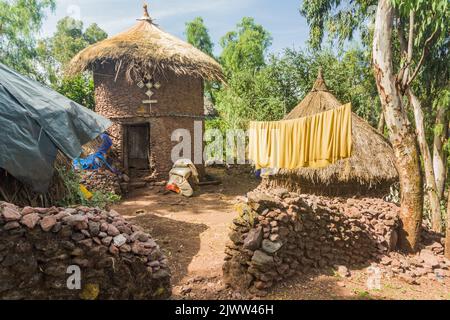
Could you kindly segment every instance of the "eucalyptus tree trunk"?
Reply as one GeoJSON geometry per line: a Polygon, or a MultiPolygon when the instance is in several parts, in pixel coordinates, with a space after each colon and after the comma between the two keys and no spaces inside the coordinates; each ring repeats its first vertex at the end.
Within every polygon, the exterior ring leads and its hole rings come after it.
{"type": "MultiPolygon", "coordinates": [[[[446,228],[445,247],[445,257],[448,259],[450,259],[450,196],[448,197],[447,212],[447,217],[446,221],[447,225],[446,228]]],[[[450,194],[450,189],[449,191],[449,196],[450,194]]]]}
{"type": "Polygon", "coordinates": [[[446,116],[446,111],[444,107],[440,106],[437,111],[436,120],[435,124],[443,129],[438,132],[435,132],[433,144],[433,166],[435,177],[437,192],[440,200],[442,200],[444,194],[446,177],[447,173],[446,162],[446,153],[444,149],[444,145],[446,140],[448,136],[448,120],[446,116]]]}
{"type": "Polygon", "coordinates": [[[384,134],[385,122],[385,118],[383,110],[382,110],[380,114],[379,120],[378,124],[377,129],[383,136],[384,134]]]}
{"type": "Polygon", "coordinates": [[[414,94],[411,89],[408,89],[407,95],[413,108],[417,134],[417,136],[421,152],[424,166],[426,186],[426,192],[427,190],[430,205],[432,230],[439,233],[442,232],[442,219],[440,207],[440,199],[438,195],[432,159],[429,147],[426,140],[424,117],[420,101],[414,94]]]}
{"type": "Polygon", "coordinates": [[[416,250],[421,227],[423,206],[423,189],[419,158],[419,153],[416,136],[413,132],[401,99],[401,95],[396,86],[395,78],[393,70],[392,47],[393,8],[390,0],[380,0],[377,8],[373,45],[373,59],[376,82],[384,113],[386,124],[389,131],[389,138],[393,147],[396,160],[396,166],[399,174],[401,193],[401,205],[400,216],[402,223],[402,229],[399,234],[399,244],[401,249],[411,252],[416,250]]]}

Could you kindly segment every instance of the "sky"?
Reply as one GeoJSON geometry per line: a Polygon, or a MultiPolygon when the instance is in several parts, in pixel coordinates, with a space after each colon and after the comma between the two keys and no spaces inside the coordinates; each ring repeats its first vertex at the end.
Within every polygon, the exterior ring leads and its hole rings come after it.
{"type": "MultiPolygon", "coordinates": [[[[305,44],[309,33],[309,29],[305,19],[300,15],[299,10],[302,0],[281,0],[277,1],[271,0],[148,0],[149,13],[159,27],[165,31],[184,39],[185,23],[198,16],[202,16],[215,44],[215,54],[220,53],[219,39],[229,31],[233,30],[238,22],[245,16],[254,17],[256,22],[264,26],[271,34],[273,38],[273,44],[269,51],[276,53],[287,47],[299,49],[305,48],[305,44]]],[[[85,27],[95,22],[111,36],[127,29],[136,23],[136,19],[142,16],[142,10],[143,0],[57,0],[57,6],[53,14],[49,11],[41,33],[41,37],[49,37],[54,33],[57,21],[65,16],[69,16],[83,21],[85,27]]]]}

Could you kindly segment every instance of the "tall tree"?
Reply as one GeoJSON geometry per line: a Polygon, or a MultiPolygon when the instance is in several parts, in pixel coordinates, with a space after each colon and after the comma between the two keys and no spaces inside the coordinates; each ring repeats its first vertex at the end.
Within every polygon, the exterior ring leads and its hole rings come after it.
{"type": "Polygon", "coordinates": [[[352,38],[355,29],[360,31],[363,43],[369,44],[373,33],[373,58],[376,81],[384,112],[385,121],[396,156],[400,179],[402,195],[402,219],[404,227],[401,243],[405,249],[414,250],[416,245],[421,223],[423,205],[421,172],[417,142],[420,143],[427,181],[427,189],[433,212],[433,225],[437,230],[437,208],[435,180],[430,164],[429,150],[425,135],[425,126],[423,109],[413,87],[414,83],[418,84],[417,75],[423,71],[422,66],[430,62],[425,58],[437,46],[432,46],[433,42],[440,42],[442,38],[448,37],[448,27],[445,22],[448,17],[448,2],[444,0],[429,1],[417,0],[403,1],[383,0],[377,1],[369,0],[342,1],[338,0],[312,0],[304,3],[302,10],[311,25],[311,45],[319,46],[326,31],[342,45],[346,39],[352,38]],[[417,135],[412,131],[408,118],[407,97],[413,109],[417,135]],[[375,24],[373,28],[366,28],[372,21],[375,13],[375,24]],[[404,37],[401,33],[406,33],[409,37],[404,37]],[[436,40],[439,34],[444,35],[436,40]]]}
{"type": "Polygon", "coordinates": [[[432,146],[433,156],[433,166],[436,183],[437,192],[440,199],[443,198],[447,173],[447,155],[444,146],[448,137],[448,126],[450,106],[450,57],[449,53],[450,43],[450,37],[448,36],[443,38],[439,37],[442,41],[436,43],[437,48],[428,53],[427,62],[423,66],[422,70],[417,77],[419,79],[413,83],[414,90],[422,102],[424,109],[427,131],[428,140],[432,146]]]}
{"type": "Polygon", "coordinates": [[[6,64],[22,73],[32,76],[38,77],[39,73],[34,62],[37,55],[36,48],[36,36],[40,29],[47,9],[55,9],[55,0],[12,0],[10,1],[0,0],[0,62],[6,64]]]}
{"type": "Polygon", "coordinates": [[[437,191],[440,199],[442,199],[444,195],[446,176],[447,178],[447,157],[448,153],[444,147],[448,139],[449,133],[449,123],[450,119],[449,115],[450,107],[450,77],[446,76],[448,89],[440,90],[436,99],[434,102],[434,109],[437,111],[433,136],[433,167],[435,175],[437,191]]]}
{"type": "Polygon", "coordinates": [[[271,35],[260,25],[256,24],[253,18],[244,17],[241,22],[237,24],[236,29],[227,33],[221,40],[221,45],[223,49],[220,59],[227,78],[228,85],[215,91],[214,95],[217,103],[217,108],[222,117],[225,119],[225,127],[234,129],[245,127],[249,119],[260,119],[264,115],[269,119],[273,119],[277,118],[282,114],[283,102],[274,97],[270,85],[272,79],[268,79],[268,73],[263,71],[266,61],[267,50],[271,44],[271,35]]]}
{"type": "Polygon", "coordinates": [[[107,38],[108,34],[95,23],[92,23],[84,32],[83,36],[85,40],[88,44],[93,44],[103,40],[107,38]]]}
{"type": "Polygon", "coordinates": [[[424,85],[417,80],[418,75],[424,70],[425,59],[430,59],[429,53],[432,47],[438,48],[448,37],[448,31],[450,30],[447,25],[450,17],[448,0],[435,0],[431,1],[413,0],[406,1],[392,0],[396,14],[394,18],[397,25],[397,31],[401,57],[396,83],[402,94],[406,95],[413,110],[418,140],[423,160],[427,193],[430,205],[432,227],[435,232],[442,232],[442,221],[440,201],[430,149],[427,142],[425,118],[421,100],[420,100],[414,87],[412,82],[417,82],[418,86],[424,85]]]}
{"type": "Polygon", "coordinates": [[[65,17],[58,21],[56,30],[52,37],[40,41],[38,45],[39,60],[42,68],[46,70],[46,81],[57,91],[75,101],[93,110],[95,104],[94,97],[94,86],[92,76],[87,74],[83,74],[70,78],[65,77],[64,70],[69,61],[80,51],[89,45],[107,38],[107,33],[100,28],[97,24],[92,24],[84,31],[83,22],[69,17],[65,17]]]}
{"type": "MultiPolygon", "coordinates": [[[[447,223],[446,228],[445,247],[445,257],[448,259],[450,259],[450,196],[448,199],[447,207],[447,211],[446,213],[447,217],[446,221],[447,223]]],[[[450,191],[449,192],[450,194],[450,191]]]]}
{"type": "Polygon", "coordinates": [[[74,19],[70,17],[65,17],[58,21],[57,24],[56,30],[52,37],[40,41],[38,46],[39,54],[42,64],[47,69],[47,73],[53,76],[57,76],[50,79],[52,84],[63,76],[63,69],[74,56],[80,51],[90,45],[107,38],[107,33],[100,28],[95,24],[90,25],[86,30],[84,30],[82,21],[74,19]]]}
{"type": "MultiPolygon", "coordinates": [[[[192,21],[186,23],[186,28],[185,33],[188,42],[198,49],[202,51],[212,57],[213,57],[213,49],[214,45],[209,34],[209,32],[204,23],[203,19],[201,17],[197,17],[192,21]]],[[[212,90],[220,88],[220,84],[208,81],[204,81],[204,89],[206,98],[210,100],[215,106],[216,100],[212,90]]]]}
{"type": "Polygon", "coordinates": [[[257,70],[261,68],[265,65],[265,60],[267,49],[272,45],[272,38],[269,32],[264,29],[261,25],[255,23],[254,19],[249,17],[244,17],[241,22],[237,24],[236,30],[228,32],[220,41],[220,43],[223,49],[220,59],[225,69],[226,73],[238,72],[244,69],[253,70],[257,70]]]}
{"type": "Polygon", "coordinates": [[[380,0],[376,15],[373,48],[373,60],[376,80],[389,133],[390,140],[394,149],[400,179],[401,193],[401,217],[403,225],[403,231],[400,238],[402,248],[408,251],[414,251],[417,245],[422,221],[423,199],[422,180],[416,136],[412,130],[402,98],[396,84],[393,66],[392,41],[394,10],[389,0],[380,0]]]}
{"type": "Polygon", "coordinates": [[[213,49],[214,45],[209,34],[209,32],[204,23],[203,18],[197,16],[194,20],[186,23],[186,29],[185,34],[187,38],[187,42],[191,44],[205,53],[213,57],[213,49]]]}

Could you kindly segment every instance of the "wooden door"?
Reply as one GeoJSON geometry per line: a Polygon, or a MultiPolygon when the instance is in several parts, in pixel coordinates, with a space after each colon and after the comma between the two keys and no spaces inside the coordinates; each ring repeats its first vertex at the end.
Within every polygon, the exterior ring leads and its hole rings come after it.
{"type": "Polygon", "coordinates": [[[141,125],[131,125],[127,126],[127,141],[128,163],[128,167],[131,169],[144,170],[149,169],[149,124],[143,124],[141,125]]]}

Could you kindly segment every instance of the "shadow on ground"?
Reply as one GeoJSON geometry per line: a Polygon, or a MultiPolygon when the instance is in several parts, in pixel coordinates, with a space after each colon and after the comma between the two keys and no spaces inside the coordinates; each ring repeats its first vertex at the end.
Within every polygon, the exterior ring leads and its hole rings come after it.
{"type": "Polygon", "coordinates": [[[178,221],[174,220],[152,214],[146,214],[128,220],[140,226],[154,238],[161,247],[163,252],[168,258],[172,276],[172,284],[177,284],[188,272],[188,267],[194,256],[200,251],[200,234],[208,229],[207,225],[178,221]]]}

